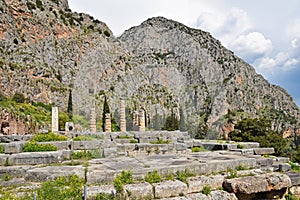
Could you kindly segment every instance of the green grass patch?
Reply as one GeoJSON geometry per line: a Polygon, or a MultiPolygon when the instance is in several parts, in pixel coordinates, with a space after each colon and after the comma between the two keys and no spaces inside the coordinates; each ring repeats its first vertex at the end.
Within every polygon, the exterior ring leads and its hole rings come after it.
{"type": "Polygon", "coordinates": [[[0,147],[0,154],[3,154],[5,151],[5,146],[1,144],[0,147]]]}
{"type": "Polygon", "coordinates": [[[148,172],[145,176],[145,181],[149,183],[157,183],[162,181],[161,175],[159,174],[157,170],[153,170],[155,171],[148,172]]]}
{"type": "Polygon", "coordinates": [[[39,152],[52,151],[56,151],[57,149],[57,147],[52,144],[41,144],[34,142],[26,142],[23,148],[23,152],[39,152]]]}
{"type": "Polygon", "coordinates": [[[149,142],[152,144],[168,144],[171,142],[168,140],[159,139],[156,141],[149,142]]]}
{"type": "Polygon", "coordinates": [[[86,150],[82,151],[79,151],[73,152],[71,157],[73,158],[71,159],[80,160],[88,160],[93,159],[102,158],[102,152],[99,150],[86,150]]]}
{"type": "Polygon", "coordinates": [[[209,185],[204,185],[204,186],[201,192],[203,193],[201,194],[210,195],[211,193],[211,186],[209,185]]]}
{"type": "Polygon", "coordinates": [[[196,176],[196,173],[193,172],[186,168],[184,171],[177,171],[176,174],[176,179],[177,179],[185,183],[187,183],[187,178],[196,176]]]}
{"type": "Polygon", "coordinates": [[[124,171],[124,170],[114,179],[114,183],[113,183],[115,188],[118,194],[119,193],[120,193],[124,191],[124,184],[130,184],[134,183],[133,180],[133,176],[131,171],[124,171]]]}
{"type": "Polygon", "coordinates": [[[50,132],[51,133],[43,134],[38,134],[34,136],[31,140],[31,141],[36,142],[43,142],[58,141],[67,141],[67,137],[65,136],[64,136],[50,132]]]}
{"type": "Polygon", "coordinates": [[[237,171],[229,168],[227,170],[228,175],[226,177],[227,179],[231,179],[239,177],[237,175],[237,171]]]}
{"type": "Polygon", "coordinates": [[[203,146],[199,146],[201,147],[193,147],[191,148],[192,152],[202,152],[209,151],[203,146]]]}
{"type": "Polygon", "coordinates": [[[87,141],[98,140],[102,140],[103,138],[103,136],[97,135],[91,134],[93,135],[86,135],[78,136],[74,138],[73,137],[73,141],[87,141]]]}
{"type": "Polygon", "coordinates": [[[133,139],[133,136],[125,135],[119,135],[118,138],[121,139],[133,139]]]}
{"type": "Polygon", "coordinates": [[[248,170],[249,168],[249,167],[246,163],[245,165],[241,164],[237,166],[236,169],[237,170],[239,171],[244,170],[248,170]]]}

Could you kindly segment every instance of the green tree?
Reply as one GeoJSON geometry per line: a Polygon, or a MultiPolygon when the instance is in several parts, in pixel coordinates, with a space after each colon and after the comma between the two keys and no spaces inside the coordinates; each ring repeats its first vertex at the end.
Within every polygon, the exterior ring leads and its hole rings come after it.
{"type": "Polygon", "coordinates": [[[105,115],[108,113],[110,113],[110,109],[108,104],[106,95],[104,95],[104,100],[103,109],[102,120],[102,124],[103,132],[105,129],[105,115]]]}
{"type": "Polygon", "coordinates": [[[261,147],[274,147],[275,151],[275,155],[282,155],[283,153],[283,149],[285,148],[286,144],[285,140],[282,139],[281,134],[278,133],[272,130],[271,129],[271,123],[264,119],[257,119],[247,118],[238,122],[235,126],[235,130],[232,132],[230,134],[231,139],[238,142],[259,142],[261,147]]]}
{"type": "Polygon", "coordinates": [[[171,115],[166,118],[166,121],[163,128],[161,129],[171,131],[178,130],[179,128],[179,121],[172,108],[172,112],[171,115]]]}
{"type": "Polygon", "coordinates": [[[73,116],[73,112],[72,101],[72,89],[70,89],[69,92],[68,104],[67,111],[70,119],[72,120],[73,116]]]}

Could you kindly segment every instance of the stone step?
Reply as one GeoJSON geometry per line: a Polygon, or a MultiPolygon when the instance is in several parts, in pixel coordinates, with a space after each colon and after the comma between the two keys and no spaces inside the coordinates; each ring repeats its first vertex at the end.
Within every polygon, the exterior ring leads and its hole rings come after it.
{"type": "Polygon", "coordinates": [[[296,172],[288,172],[284,174],[288,175],[291,180],[293,186],[299,186],[300,184],[300,174],[296,172]]]}

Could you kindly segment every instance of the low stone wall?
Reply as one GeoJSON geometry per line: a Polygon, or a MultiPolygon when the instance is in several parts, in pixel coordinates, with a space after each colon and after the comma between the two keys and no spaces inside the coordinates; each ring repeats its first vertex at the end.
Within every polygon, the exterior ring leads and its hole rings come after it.
{"type": "MultiPolygon", "coordinates": [[[[226,177],[221,175],[211,176],[201,176],[188,178],[186,183],[176,180],[163,181],[163,182],[151,184],[146,182],[126,185],[124,187],[124,196],[126,196],[130,199],[142,199],[146,198],[165,199],[220,199],[236,200],[239,199],[245,200],[256,199],[268,199],[283,198],[287,190],[292,186],[290,178],[286,175],[279,173],[268,173],[270,174],[257,175],[231,179],[226,179],[226,177]],[[206,187],[209,187],[212,191],[207,194],[202,190],[206,187]],[[224,190],[219,190],[220,188],[224,188],[224,190]]],[[[92,186],[87,188],[88,199],[101,193],[108,195],[115,194],[116,191],[112,185],[101,185],[99,186],[92,186]]],[[[297,191],[297,188],[293,189],[297,191]]]]}

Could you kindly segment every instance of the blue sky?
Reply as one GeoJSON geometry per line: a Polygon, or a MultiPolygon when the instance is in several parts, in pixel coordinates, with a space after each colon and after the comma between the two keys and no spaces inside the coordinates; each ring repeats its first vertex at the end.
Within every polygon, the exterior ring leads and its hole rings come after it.
{"type": "Polygon", "coordinates": [[[107,0],[103,1],[87,0],[69,0],[69,6],[73,11],[87,13],[100,20],[106,23],[116,36],[120,35],[125,30],[138,25],[150,17],[161,16],[178,21],[192,27],[208,31],[226,47],[231,50],[237,55],[249,63],[255,68],[257,73],[261,74],[269,81],[286,89],[293,97],[298,106],[300,106],[300,1],[298,0],[234,0],[129,0],[107,0]]]}

